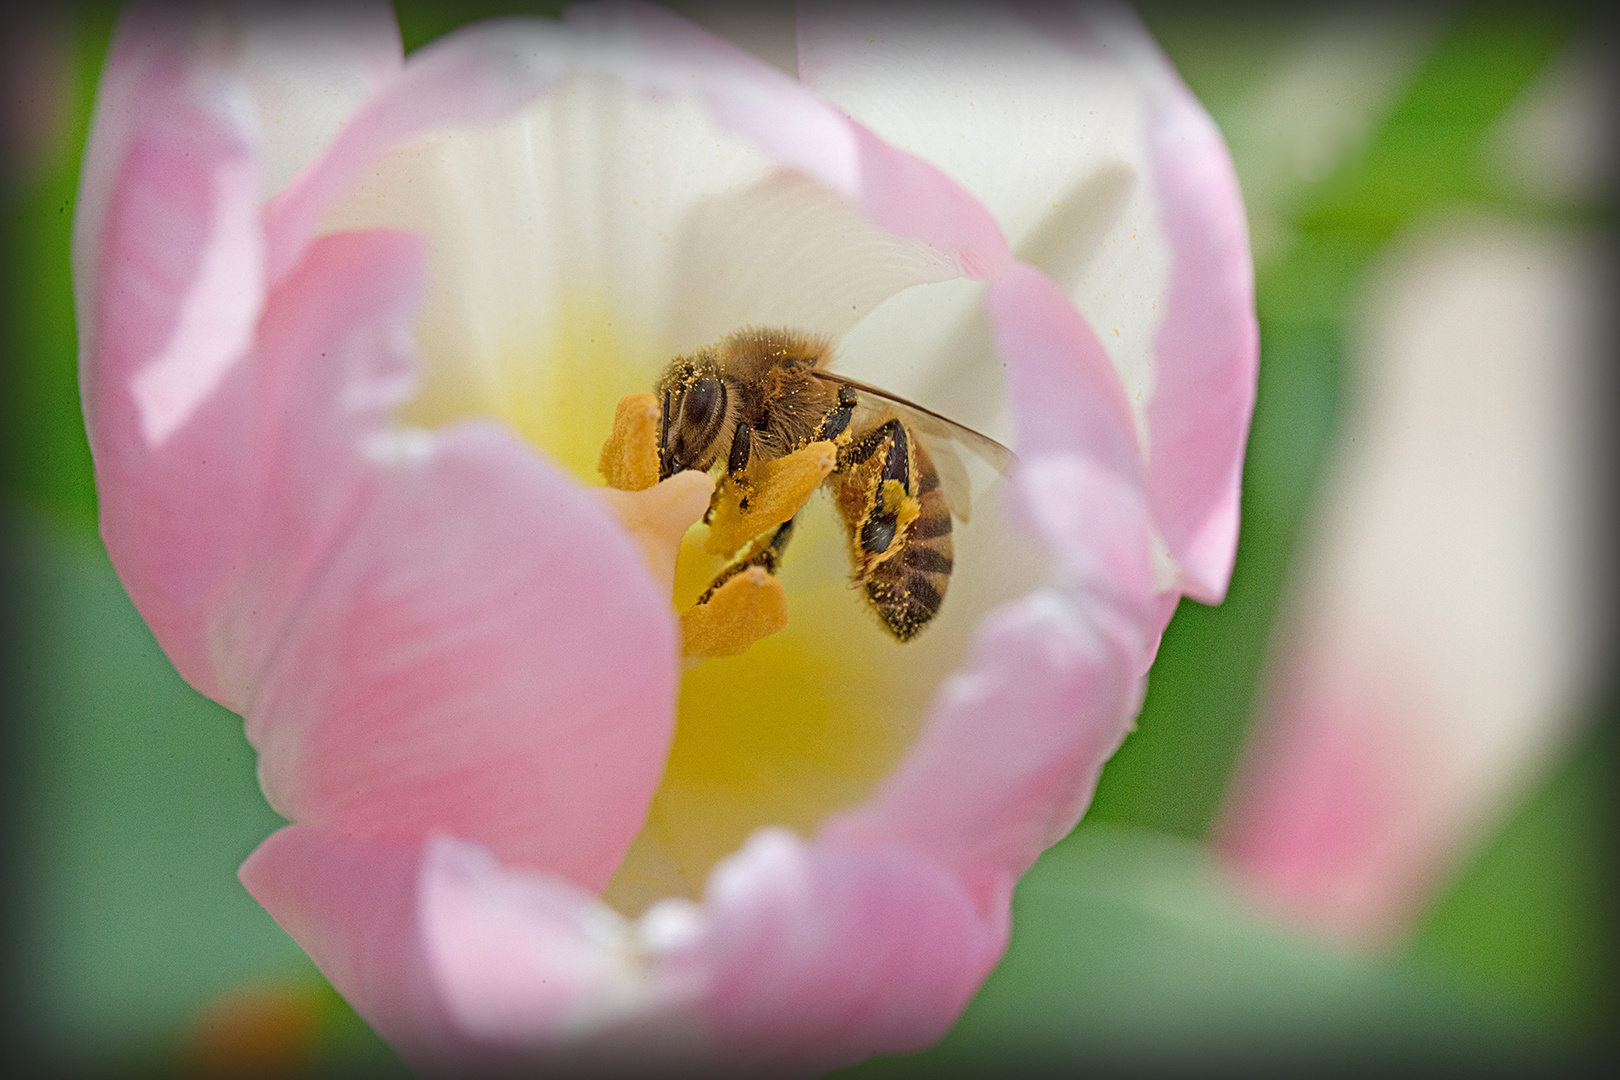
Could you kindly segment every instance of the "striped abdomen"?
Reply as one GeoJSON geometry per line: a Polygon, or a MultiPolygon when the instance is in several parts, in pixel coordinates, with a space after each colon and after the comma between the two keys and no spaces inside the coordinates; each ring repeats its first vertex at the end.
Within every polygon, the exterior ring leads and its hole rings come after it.
{"type": "Polygon", "coordinates": [[[940,488],[939,477],[924,447],[893,420],[851,447],[850,467],[840,480],[836,500],[850,534],[856,579],[889,631],[901,642],[910,640],[939,612],[952,570],[952,518],[940,488]],[[882,491],[885,480],[898,482],[915,511],[884,506],[882,491]]]}
{"type": "Polygon", "coordinates": [[[917,484],[918,516],[898,540],[902,549],[874,567],[864,581],[864,590],[889,630],[901,642],[909,640],[939,612],[953,568],[952,517],[940,490],[938,476],[920,444],[913,446],[917,457],[917,484]]]}

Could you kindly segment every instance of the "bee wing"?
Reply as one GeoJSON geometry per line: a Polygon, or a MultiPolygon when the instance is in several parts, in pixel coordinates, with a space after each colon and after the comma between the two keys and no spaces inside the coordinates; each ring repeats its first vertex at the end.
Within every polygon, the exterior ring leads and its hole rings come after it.
{"type": "Polygon", "coordinates": [[[883,389],[839,374],[818,369],[813,373],[822,380],[851,386],[865,397],[857,409],[857,415],[874,422],[880,422],[889,415],[896,415],[924,442],[940,479],[942,493],[953,515],[963,522],[969,521],[972,501],[972,480],[956,449],[965,448],[999,475],[1007,471],[1015,460],[1014,452],[1000,443],[935,412],[883,389]]]}

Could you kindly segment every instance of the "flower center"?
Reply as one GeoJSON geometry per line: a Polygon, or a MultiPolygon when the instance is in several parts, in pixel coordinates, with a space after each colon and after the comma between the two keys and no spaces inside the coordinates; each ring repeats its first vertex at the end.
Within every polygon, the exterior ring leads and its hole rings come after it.
{"type": "MultiPolygon", "coordinates": [[[[781,559],[760,560],[777,525],[796,514],[832,469],[836,452],[831,442],[819,442],[749,471],[746,496],[734,481],[722,477],[716,488],[711,524],[689,529],[675,567],[673,599],[682,616],[684,650],[690,665],[683,679],[675,741],[645,826],[606,891],[606,900],[629,913],[667,895],[698,896],[708,868],[762,824],[785,824],[810,833],[827,811],[859,801],[888,770],[910,742],[913,726],[896,720],[893,670],[885,670],[896,643],[880,629],[842,573],[826,574],[826,555],[844,546],[829,506],[818,506],[803,517],[817,520],[781,559]],[[784,583],[794,586],[790,620],[784,583]],[[790,556],[804,558],[801,572],[791,570],[790,556]]],[[[651,485],[657,474],[656,429],[661,417],[650,394],[621,400],[599,462],[611,486],[641,488],[641,498],[667,505],[651,485]]]]}
{"type": "MultiPolygon", "coordinates": [[[[809,835],[826,814],[861,802],[910,745],[938,679],[928,669],[947,670],[957,662],[958,635],[930,635],[903,647],[889,635],[849,580],[848,542],[830,499],[816,493],[799,515],[793,541],[778,570],[787,608],[786,628],[754,642],[740,655],[706,660],[683,673],[675,738],[647,820],[605,893],[605,900],[626,914],[636,914],[654,901],[671,895],[700,896],[708,869],[764,824],[785,825],[809,835]]],[[[497,415],[586,484],[599,485],[602,448],[614,427],[615,405],[627,395],[649,390],[667,358],[657,354],[635,324],[592,293],[575,292],[559,305],[556,323],[524,341],[493,343],[487,354],[497,358],[469,393],[464,372],[460,382],[433,377],[454,361],[436,356],[423,334],[427,373],[423,390],[404,412],[408,421],[432,426],[470,415],[497,415]]],[[[671,598],[676,611],[688,611],[729,560],[708,550],[709,528],[697,524],[681,542],[671,598]]]]}

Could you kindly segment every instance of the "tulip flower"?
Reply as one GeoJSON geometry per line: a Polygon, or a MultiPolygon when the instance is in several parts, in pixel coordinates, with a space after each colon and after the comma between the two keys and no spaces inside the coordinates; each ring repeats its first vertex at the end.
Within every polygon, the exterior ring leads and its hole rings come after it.
{"type": "Polygon", "coordinates": [[[1083,813],[1100,768],[1129,729],[1160,634],[1180,595],[1218,602],[1230,571],[1257,348],[1242,201],[1219,133],[1128,13],[961,13],[957,22],[802,12],[796,29],[801,82],[658,8],[607,5],[466,27],[404,58],[388,10],[194,18],[137,9],[120,23],[100,89],[77,215],[74,251],[85,401],[108,551],[132,597],[184,678],[243,716],[267,800],[287,821],[241,867],[242,881],[371,1025],[414,1066],[429,1070],[550,1055],[556,1062],[680,1060],[809,1071],[927,1045],[944,1034],[1006,947],[1013,884],[1083,813]],[[836,342],[840,367],[1012,443],[1018,464],[974,506],[941,615],[914,643],[893,642],[845,585],[836,521],[812,505],[782,569],[788,628],[683,672],[677,614],[712,570],[680,538],[708,504],[711,480],[687,472],[641,492],[591,488],[619,400],[649,389],[665,362],[747,325],[786,326],[836,342]]]}

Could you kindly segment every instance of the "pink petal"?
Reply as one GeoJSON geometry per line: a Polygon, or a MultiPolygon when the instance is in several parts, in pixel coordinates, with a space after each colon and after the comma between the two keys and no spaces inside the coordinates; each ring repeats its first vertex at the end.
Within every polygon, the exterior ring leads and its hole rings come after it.
{"type": "MultiPolygon", "coordinates": [[[[237,357],[237,340],[199,335],[190,372],[195,400],[155,445],[143,423],[139,377],[184,321],[175,296],[154,290],[166,263],[207,244],[207,191],[215,173],[246,175],[240,143],[228,141],[208,114],[192,112],[136,135],[101,246],[104,346],[86,355],[87,409],[109,551],[136,603],[186,678],[246,714],[270,800],[291,818],[328,823],[367,837],[413,840],[432,827],[454,826],[517,861],[546,865],[588,884],[604,884],[643,817],[669,745],[675,644],[667,610],[630,543],[597,504],[504,432],[470,428],[438,436],[389,436],[385,417],[409,387],[404,333],[420,292],[420,244],[396,234],[345,235],[317,245],[264,311],[253,356],[237,357]],[[571,612],[569,636],[556,635],[557,612],[571,612]]],[[[252,206],[253,183],[225,186],[234,207],[252,206]]],[[[257,271],[255,249],[251,269],[215,269],[228,282],[257,271]]]]}
{"type": "Polygon", "coordinates": [[[1148,407],[1149,438],[1148,485],[1155,517],[1181,570],[1184,593],[1207,604],[1223,600],[1233,565],[1238,532],[1241,471],[1255,395],[1258,361],[1258,337],[1246,219],[1236,176],[1223,140],[1204,110],[1177,81],[1156,106],[1150,138],[1163,228],[1172,245],[1172,272],[1164,319],[1156,341],[1159,388],[1148,407]]]}
{"type": "Polygon", "coordinates": [[[365,100],[399,76],[404,53],[392,5],[377,0],[347,0],[343,3],[294,6],[255,5],[233,9],[227,14],[241,23],[232,27],[234,47],[229,66],[248,84],[258,110],[263,146],[266,195],[275,193],[317,156],[365,100]]]}
{"type": "Polygon", "coordinates": [[[926,855],[962,875],[977,903],[988,912],[1005,903],[1012,886],[1044,849],[1068,833],[1087,806],[1101,767],[1121,742],[1140,703],[1142,632],[1102,611],[1091,615],[1058,593],[1039,593],[995,613],[980,630],[969,664],[944,685],[924,735],[868,804],[824,824],[820,839],[843,846],[897,844],[926,855]]]}
{"type": "Polygon", "coordinates": [[[1115,370],[1090,328],[1056,286],[1033,268],[1017,264],[992,285],[986,299],[999,353],[1005,357],[1019,424],[1017,488],[1025,521],[1057,557],[1059,591],[1038,592],[991,615],[983,625],[967,668],[947,681],[919,741],[871,801],[824,824],[819,841],[840,846],[901,845],[955,871],[987,917],[1003,912],[1013,884],[1044,849],[1067,833],[1084,813],[1102,766],[1124,737],[1141,700],[1142,682],[1169,610],[1153,602],[1150,526],[1131,417],[1115,370]]]}
{"type": "Polygon", "coordinates": [[[702,937],[670,931],[670,911],[631,924],[580,889],[549,875],[503,868],[480,846],[442,836],[405,847],[366,845],[303,826],[289,826],[272,835],[244,862],[239,875],[245,887],[303,947],[353,1008],[414,1067],[425,1072],[460,1075],[471,1069],[515,1068],[539,1053],[552,1071],[569,1066],[636,1065],[706,1050],[706,1031],[694,1004],[708,983],[691,949],[702,937]]]}
{"type": "Polygon", "coordinates": [[[875,223],[899,236],[920,238],[943,250],[956,253],[965,277],[987,280],[995,278],[1011,264],[1011,254],[998,225],[978,201],[937,167],[897,149],[851,120],[860,150],[862,208],[875,223]]]}
{"type": "Polygon", "coordinates": [[[551,56],[525,57],[514,49],[501,23],[485,22],[446,36],[414,53],[402,74],[356,112],[322,154],[271,200],[264,210],[269,249],[268,266],[273,281],[289,271],[314,232],[321,216],[353,183],[364,168],[383,151],[426,133],[456,126],[480,126],[510,114],[556,82],[566,69],[554,43],[551,56]]]}
{"type": "Polygon", "coordinates": [[[86,160],[81,211],[75,223],[75,289],[80,316],[83,395],[101,502],[103,536],[121,578],[181,674],[207,695],[233,702],[215,675],[203,608],[229,567],[247,505],[239,480],[249,466],[250,446],[240,439],[221,445],[189,423],[204,405],[229,429],[241,430],[249,415],[251,386],[241,367],[262,302],[262,254],[256,230],[258,175],[251,127],[206,71],[189,80],[167,34],[132,18],[112,49],[105,93],[86,160]]]}
{"type": "Polygon", "coordinates": [[[956,6],[933,14],[899,5],[799,5],[798,54],[801,78],[877,135],[944,170],[994,214],[1017,256],[1050,276],[1100,332],[1134,402],[1153,391],[1152,336],[1167,275],[1167,247],[1158,226],[1149,184],[1150,168],[1144,144],[1145,106],[1140,79],[1110,51],[1077,57],[1043,28],[1033,27],[1005,5],[956,6]]]}
{"type": "Polygon", "coordinates": [[[418,892],[421,928],[433,975],[460,1030],[488,1044],[516,1049],[539,1044],[570,1044],[571,1052],[600,1052],[657,1033],[645,1052],[670,1054],[697,1019],[691,1007],[707,986],[704,973],[691,950],[703,937],[689,902],[669,903],[641,920],[644,934],[593,895],[553,876],[505,869],[482,847],[441,837],[428,843],[418,892]],[[611,1045],[591,1047],[592,1039],[607,1034],[611,1045]],[[672,1037],[664,1046],[655,1041],[659,1035],[672,1037]]]}
{"type": "Polygon", "coordinates": [[[1140,618],[1154,589],[1146,506],[1141,486],[1141,468],[1132,419],[1116,371],[1091,328],[1054,284],[1034,268],[1018,263],[991,286],[985,301],[993,326],[997,352],[1006,359],[1018,426],[1019,463],[1015,474],[1025,522],[1061,560],[1064,585],[1104,597],[1140,618]]]}
{"type": "Polygon", "coordinates": [[[1258,891],[1321,931],[1362,943],[1397,943],[1511,803],[1548,768],[1587,708],[1594,681],[1610,659],[1602,633],[1602,593],[1591,586],[1606,555],[1596,517],[1600,484],[1591,468],[1595,416],[1588,403],[1601,363],[1609,291],[1597,247],[1551,227],[1464,218],[1424,228],[1396,243],[1370,275],[1363,319],[1352,339],[1356,390],[1279,634],[1265,699],[1219,824],[1220,841],[1258,891]]]}
{"type": "Polygon", "coordinates": [[[108,549],[131,595],[185,678],[246,716],[270,801],[289,816],[380,840],[414,840],[433,827],[455,827],[518,863],[542,864],[593,887],[604,884],[643,817],[669,744],[674,673],[673,630],[667,609],[630,542],[598,505],[504,431],[469,427],[432,436],[392,430],[389,415],[411,389],[409,326],[421,293],[421,244],[398,234],[349,235],[317,243],[264,305],[257,217],[258,161],[229,76],[194,63],[174,26],[131,19],[114,49],[106,132],[90,148],[91,174],[115,177],[103,215],[81,221],[80,304],[86,312],[84,390],[108,549]],[[555,632],[565,610],[569,634],[555,632]]]}
{"type": "Polygon", "coordinates": [[[951,872],[924,854],[896,845],[856,847],[820,842],[808,846],[784,830],[763,830],[712,872],[704,906],[713,974],[705,1011],[720,1043],[761,1073],[811,1074],[850,1064],[874,1053],[914,1051],[942,1038],[1001,954],[1006,942],[1005,898],[986,915],[951,872]]]}
{"type": "Polygon", "coordinates": [[[916,1050],[941,1038],[1006,945],[1005,904],[986,918],[950,872],[925,856],[896,847],[853,849],[803,843],[784,830],[764,830],[714,869],[703,905],[666,901],[631,924],[589,895],[550,875],[503,867],[478,846],[441,837],[407,849],[356,844],[317,829],[293,825],[271,836],[241,867],[242,882],[317,962],[348,1001],[413,1063],[435,1067],[518,1061],[535,1054],[551,1065],[650,1069],[682,1063],[804,1075],[852,1063],[873,1053],[916,1050]]]}
{"type": "MultiPolygon", "coordinates": [[[[247,27],[233,27],[235,51],[206,48],[206,27],[159,8],[135,8],[122,18],[104,71],[74,221],[74,274],[87,424],[97,464],[104,536],[125,583],[180,672],[201,691],[239,708],[239,700],[217,679],[201,609],[221,579],[245,522],[249,443],[216,443],[211,431],[251,429],[252,377],[241,372],[264,298],[263,244],[258,224],[261,167],[252,99],[232,69],[256,59],[251,44],[265,27],[249,14],[247,27]],[[183,430],[206,402],[214,417],[211,429],[183,430]]],[[[356,31],[326,43],[326,68],[370,69],[364,12],[356,9],[335,21],[356,31]]],[[[311,34],[331,29],[330,20],[318,15],[311,34]]]]}
{"type": "Polygon", "coordinates": [[[266,839],[241,866],[238,874],[245,888],[301,946],[337,990],[403,1058],[417,1068],[443,1067],[459,1059],[464,1066],[476,1051],[472,1044],[460,1037],[435,986],[421,936],[417,892],[427,854],[420,845],[385,847],[366,845],[297,825],[283,828],[266,839]]]}
{"type": "Polygon", "coordinates": [[[1153,350],[1156,382],[1147,407],[1147,486],[1156,524],[1180,570],[1178,588],[1188,596],[1209,604],[1223,600],[1235,557],[1242,465],[1255,396],[1259,348],[1246,213],[1235,171],[1219,130],[1131,11],[1120,7],[1077,12],[1031,6],[1024,17],[1083,59],[1111,53],[1136,77],[1146,103],[1147,152],[1159,227],[1169,244],[1170,275],[1153,350]]]}
{"type": "Polygon", "coordinates": [[[1182,571],[1180,588],[1209,603],[1223,596],[1236,544],[1238,484],[1255,382],[1257,343],[1245,217],[1234,173],[1219,133],[1130,13],[1030,4],[1025,8],[959,9],[930,20],[897,8],[800,8],[799,55],[802,78],[892,142],[942,166],[995,212],[1019,256],[1052,277],[1102,334],[1144,433],[1147,479],[1156,524],[1182,571]]]}
{"type": "Polygon", "coordinates": [[[604,884],[640,823],[662,768],[672,728],[675,644],[669,608],[630,542],[596,501],[501,427],[469,423],[432,434],[388,430],[387,410],[407,388],[400,348],[420,287],[420,245],[410,237],[375,232],[323,238],[277,291],[259,327],[257,404],[267,422],[255,457],[269,467],[234,591],[221,596],[214,620],[222,663],[244,687],[248,735],[260,752],[260,776],[272,805],[291,819],[386,843],[408,842],[440,828],[478,839],[514,863],[544,866],[594,888],[604,884]]]}
{"type": "Polygon", "coordinates": [[[1126,479],[1137,479],[1141,471],[1133,423],[1120,379],[1095,333],[1065,295],[1039,271],[1024,264],[1016,264],[991,286],[985,301],[993,325],[997,351],[1007,359],[1018,424],[1017,445],[1021,455],[1066,453],[1080,454],[1126,479]]]}
{"type": "Polygon", "coordinates": [[[402,63],[397,25],[388,4],[361,2],[284,11],[243,8],[210,11],[207,18],[187,17],[158,5],[133,6],[120,19],[98,87],[91,136],[84,161],[74,219],[75,290],[83,345],[98,283],[95,272],[106,216],[132,137],[185,101],[214,113],[235,130],[243,145],[261,151],[261,184],[276,190],[341,123],[357,99],[390,80],[402,63]]]}

